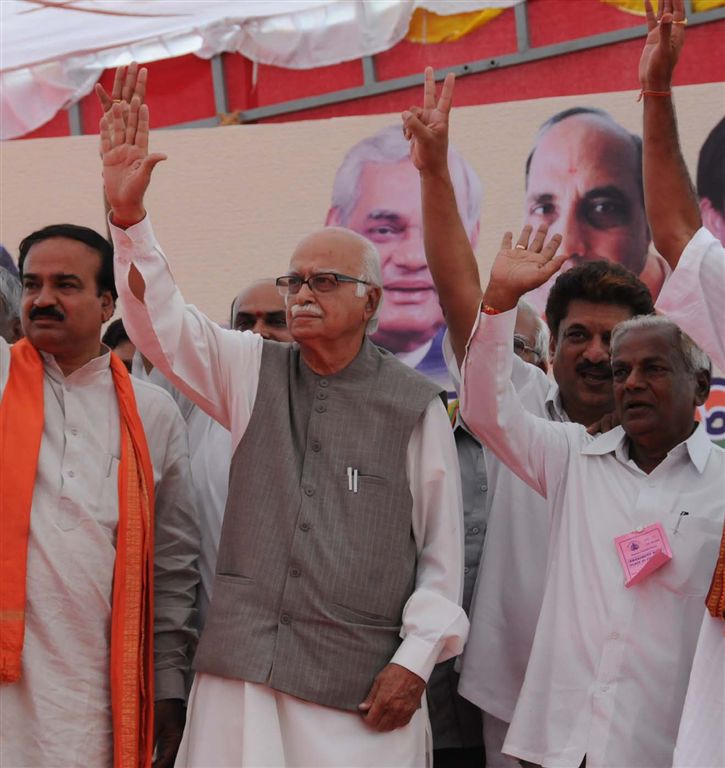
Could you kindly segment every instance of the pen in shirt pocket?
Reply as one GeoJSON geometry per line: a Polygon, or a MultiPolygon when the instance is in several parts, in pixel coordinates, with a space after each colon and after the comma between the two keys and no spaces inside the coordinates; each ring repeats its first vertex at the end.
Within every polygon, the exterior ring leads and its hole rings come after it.
{"type": "Polygon", "coordinates": [[[673,534],[677,534],[678,532],[679,527],[682,521],[683,517],[687,516],[690,514],[686,511],[681,511],[679,515],[675,526],[673,530],[673,534]]]}
{"type": "Polygon", "coordinates": [[[354,493],[358,493],[358,470],[353,468],[354,467],[347,467],[348,486],[348,490],[354,493]]]}

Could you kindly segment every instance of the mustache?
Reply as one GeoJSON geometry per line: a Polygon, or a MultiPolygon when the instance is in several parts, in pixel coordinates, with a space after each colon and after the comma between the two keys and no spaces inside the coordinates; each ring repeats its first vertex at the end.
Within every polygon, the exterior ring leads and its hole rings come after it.
{"type": "Polygon", "coordinates": [[[611,377],[611,366],[607,363],[601,363],[595,364],[588,361],[582,361],[575,366],[575,370],[577,374],[588,373],[594,373],[605,376],[611,377]]]}
{"type": "Polygon", "coordinates": [[[32,307],[29,312],[28,316],[30,321],[45,317],[61,321],[63,321],[65,317],[61,311],[51,305],[47,307],[32,307]]]}
{"type": "Polygon", "coordinates": [[[294,304],[289,308],[293,318],[301,312],[318,316],[322,316],[322,311],[318,304],[311,303],[306,303],[301,305],[297,304],[294,304]]]}

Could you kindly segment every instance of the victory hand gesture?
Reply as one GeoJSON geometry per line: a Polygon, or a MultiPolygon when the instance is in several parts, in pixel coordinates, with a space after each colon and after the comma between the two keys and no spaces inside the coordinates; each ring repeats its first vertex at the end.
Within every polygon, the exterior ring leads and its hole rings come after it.
{"type": "Polygon", "coordinates": [[[152,171],[157,163],[166,159],[166,155],[158,153],[148,155],[149,125],[149,113],[147,105],[142,105],[137,94],[132,99],[125,121],[122,104],[114,103],[109,113],[105,114],[100,122],[101,151],[103,162],[103,176],[106,196],[115,224],[129,226],[143,219],[146,213],[143,204],[144,194],[149,184],[152,171]]]}
{"type": "Polygon", "coordinates": [[[686,23],[684,8],[684,0],[659,0],[658,14],[655,16],[650,0],[645,0],[648,33],[639,66],[639,77],[642,90],[664,93],[670,90],[672,75],[684,42],[684,27],[686,23]]]}
{"type": "Polygon", "coordinates": [[[402,114],[404,135],[410,142],[410,158],[416,168],[422,172],[439,173],[447,168],[448,133],[448,123],[452,100],[455,76],[452,72],[445,77],[440,96],[436,102],[436,87],[432,67],[426,67],[425,74],[423,108],[413,107],[402,114]]]}
{"type": "Polygon", "coordinates": [[[483,297],[483,303],[503,312],[514,308],[522,295],[542,285],[559,270],[567,258],[566,254],[555,255],[562,239],[559,234],[553,235],[545,245],[545,240],[548,229],[547,225],[540,226],[530,243],[532,227],[528,224],[522,231],[514,248],[512,233],[506,232],[503,238],[501,248],[492,267],[489,283],[483,297]]]}

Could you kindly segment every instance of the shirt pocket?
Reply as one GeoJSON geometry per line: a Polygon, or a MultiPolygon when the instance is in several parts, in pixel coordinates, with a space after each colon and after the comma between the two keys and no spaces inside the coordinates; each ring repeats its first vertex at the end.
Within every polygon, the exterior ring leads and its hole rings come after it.
{"type": "Polygon", "coordinates": [[[676,532],[671,529],[666,530],[673,556],[671,561],[652,575],[665,589],[684,595],[705,597],[710,586],[718,555],[724,522],[691,514],[680,518],[676,532]]]}

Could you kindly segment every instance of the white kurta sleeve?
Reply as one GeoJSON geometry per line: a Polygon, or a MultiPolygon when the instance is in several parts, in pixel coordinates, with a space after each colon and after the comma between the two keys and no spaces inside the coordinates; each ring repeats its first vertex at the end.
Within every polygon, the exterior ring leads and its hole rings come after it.
{"type": "Polygon", "coordinates": [[[460,473],[452,431],[443,402],[437,396],[430,404],[411,435],[406,460],[408,478],[413,499],[412,526],[418,555],[415,588],[403,610],[401,635],[404,640],[391,660],[427,680],[435,664],[460,654],[468,634],[468,620],[460,605],[463,585],[463,523],[460,473]]]}
{"type": "Polygon", "coordinates": [[[186,305],[173,279],[166,259],[154,235],[148,216],[144,220],[124,231],[109,223],[115,251],[115,276],[125,326],[130,338],[145,356],[183,393],[232,432],[235,446],[247,426],[256,395],[262,352],[262,337],[251,333],[226,330],[210,320],[192,305],[186,305]],[[144,301],[139,301],[131,292],[128,281],[131,265],[137,268],[146,283],[144,301]]]}
{"type": "Polygon", "coordinates": [[[155,480],[154,597],[155,699],[185,698],[186,684],[196,643],[196,598],[199,579],[198,560],[200,548],[200,537],[197,500],[191,477],[186,427],[178,409],[164,393],[159,392],[154,412],[144,420],[154,464],[155,480]]]}
{"type": "Polygon", "coordinates": [[[567,438],[567,426],[534,416],[523,408],[512,382],[512,370],[514,355],[511,341],[515,325],[516,313],[514,309],[494,316],[481,313],[469,341],[462,369],[461,414],[466,424],[494,454],[498,456],[512,471],[537,492],[546,497],[550,481],[563,476],[569,455],[569,442],[567,438]]]}
{"type": "Polygon", "coordinates": [[[722,297],[725,284],[725,247],[703,226],[685,248],[675,270],[664,285],[656,303],[656,309],[666,314],[686,332],[711,358],[718,368],[725,371],[725,302],[722,297]]]}

